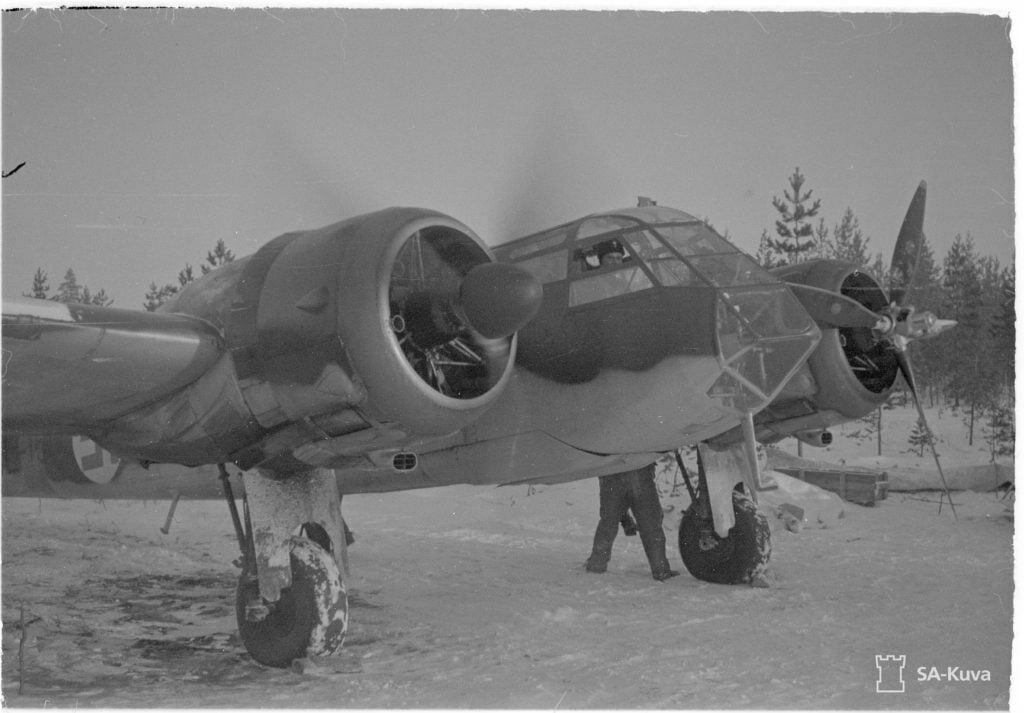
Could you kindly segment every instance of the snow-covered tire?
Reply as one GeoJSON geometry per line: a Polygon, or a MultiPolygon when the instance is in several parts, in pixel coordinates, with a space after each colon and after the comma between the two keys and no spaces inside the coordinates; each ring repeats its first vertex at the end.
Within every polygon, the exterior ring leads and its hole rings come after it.
{"type": "Polygon", "coordinates": [[[766,518],[746,494],[733,491],[733,504],[736,523],[725,538],[719,537],[714,531],[713,524],[697,515],[692,507],[685,512],[679,528],[679,546],[681,557],[688,571],[697,579],[720,584],[734,584],[749,583],[765,572],[771,553],[771,539],[770,526],[766,518]]]}
{"type": "Polygon", "coordinates": [[[288,667],[293,660],[312,655],[326,655],[338,651],[343,644],[348,624],[348,607],[347,594],[337,565],[332,554],[308,539],[296,537],[291,539],[291,587],[282,590],[279,601],[268,605],[270,610],[266,617],[258,621],[247,621],[246,605],[259,586],[255,580],[245,574],[240,578],[236,592],[236,611],[239,633],[245,648],[258,663],[274,667],[288,667]]]}

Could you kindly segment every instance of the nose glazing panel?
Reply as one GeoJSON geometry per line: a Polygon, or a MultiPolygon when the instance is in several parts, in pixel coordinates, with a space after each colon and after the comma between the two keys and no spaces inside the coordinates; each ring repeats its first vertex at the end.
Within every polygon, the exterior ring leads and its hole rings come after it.
{"type": "Polygon", "coordinates": [[[716,330],[723,373],[707,393],[726,410],[744,412],[758,410],[771,401],[809,355],[820,338],[820,332],[807,313],[784,285],[776,283],[719,290],[717,303],[716,330]]]}

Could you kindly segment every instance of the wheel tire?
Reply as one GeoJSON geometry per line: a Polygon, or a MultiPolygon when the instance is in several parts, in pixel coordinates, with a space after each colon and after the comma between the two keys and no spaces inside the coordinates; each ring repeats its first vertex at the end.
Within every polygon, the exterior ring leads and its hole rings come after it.
{"type": "Polygon", "coordinates": [[[725,539],[715,533],[712,522],[699,517],[692,507],[685,512],[679,528],[679,546],[681,557],[688,571],[695,577],[701,580],[721,584],[733,584],[748,583],[765,571],[771,554],[771,537],[769,522],[746,494],[733,491],[733,504],[736,522],[725,539]]]}
{"type": "Polygon", "coordinates": [[[297,658],[334,653],[341,648],[347,630],[348,618],[347,594],[333,555],[310,540],[296,537],[291,540],[291,586],[283,590],[278,601],[269,605],[270,613],[260,621],[247,621],[246,605],[252,596],[258,596],[258,582],[246,575],[240,577],[236,592],[236,611],[239,633],[245,648],[258,663],[274,667],[287,667],[297,658]]]}

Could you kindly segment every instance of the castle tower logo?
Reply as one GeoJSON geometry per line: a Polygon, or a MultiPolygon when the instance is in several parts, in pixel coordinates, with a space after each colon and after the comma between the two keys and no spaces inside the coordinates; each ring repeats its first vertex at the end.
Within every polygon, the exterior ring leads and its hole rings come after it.
{"type": "Polygon", "coordinates": [[[876,693],[905,693],[905,682],[903,674],[906,663],[906,655],[876,655],[875,660],[879,675],[876,684],[876,693]]]}

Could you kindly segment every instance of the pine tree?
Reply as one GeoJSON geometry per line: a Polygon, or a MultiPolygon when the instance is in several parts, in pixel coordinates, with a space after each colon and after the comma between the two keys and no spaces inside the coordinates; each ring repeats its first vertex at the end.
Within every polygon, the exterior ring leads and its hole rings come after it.
{"type": "Polygon", "coordinates": [[[23,293],[23,296],[39,299],[49,299],[49,288],[48,277],[41,267],[36,270],[33,280],[31,291],[23,293]]]}
{"type": "Polygon", "coordinates": [[[51,299],[61,302],[68,303],[82,303],[82,287],[78,285],[76,276],[72,268],[68,267],[63,280],[57,288],[57,292],[51,299]]]}
{"type": "Polygon", "coordinates": [[[830,237],[830,230],[826,225],[824,218],[820,218],[817,226],[814,231],[815,247],[814,253],[816,258],[828,258],[832,249],[832,240],[830,237]]]}
{"type": "Polygon", "coordinates": [[[83,286],[81,293],[81,302],[84,304],[91,304],[101,306],[109,306],[114,302],[106,295],[105,290],[101,289],[93,295],[87,286],[83,286]]]}
{"type": "Polygon", "coordinates": [[[207,264],[200,265],[202,274],[204,275],[226,263],[233,261],[235,257],[232,251],[228,250],[225,245],[223,239],[218,239],[213,250],[208,252],[206,258],[207,264]]]}
{"type": "Polygon", "coordinates": [[[993,463],[998,456],[1012,456],[1014,452],[1015,435],[1014,412],[1012,406],[1000,405],[994,405],[987,408],[986,423],[983,429],[983,436],[990,449],[990,459],[993,463]]]}
{"type": "Polygon", "coordinates": [[[763,268],[768,269],[782,265],[778,256],[771,247],[771,239],[766,228],[762,233],[760,240],[758,249],[755,257],[757,261],[763,268]]]}
{"type": "Polygon", "coordinates": [[[943,272],[936,262],[933,250],[926,236],[922,235],[917,270],[912,283],[904,294],[904,302],[911,303],[920,309],[940,310],[943,304],[944,292],[942,285],[943,272]]]}
{"type": "Polygon", "coordinates": [[[27,297],[70,303],[91,304],[102,306],[110,306],[114,301],[106,295],[105,290],[101,289],[94,294],[87,286],[79,284],[74,270],[69,267],[55,294],[51,295],[47,275],[41,268],[37,268],[33,281],[31,292],[23,293],[27,297]]]}
{"type": "Polygon", "coordinates": [[[812,197],[813,190],[804,190],[805,178],[797,167],[789,179],[789,189],[785,191],[783,199],[773,195],[772,203],[778,214],[775,224],[775,231],[779,238],[766,238],[766,250],[771,252],[777,259],[779,264],[793,264],[807,259],[815,249],[814,227],[810,219],[817,217],[821,204],[820,199],[816,199],[807,206],[812,197]]]}
{"type": "Polygon", "coordinates": [[[919,457],[923,457],[925,447],[933,442],[934,438],[927,426],[919,417],[908,437],[908,442],[912,447],[917,449],[919,457]]]}
{"type": "MultiPolygon", "coordinates": [[[[177,275],[178,286],[168,283],[158,287],[155,281],[151,283],[145,297],[144,308],[149,311],[154,311],[188,284],[196,279],[192,265],[187,262],[177,275]]],[[[224,264],[231,262],[235,259],[234,255],[226,246],[222,239],[217,241],[213,249],[207,252],[206,264],[200,264],[201,274],[205,275],[224,264]]]]}
{"type": "MultiPolygon", "coordinates": [[[[944,375],[946,371],[945,363],[950,356],[943,352],[950,347],[944,342],[949,332],[935,339],[915,340],[910,344],[910,353],[915,369],[915,374],[920,398],[928,397],[933,407],[936,400],[936,391],[941,389],[947,380],[944,375]]],[[[927,309],[943,317],[944,292],[942,285],[942,272],[935,262],[933,251],[925,236],[922,236],[917,271],[910,289],[905,292],[903,300],[904,305],[913,306],[919,311],[927,309]]]]}
{"type": "Polygon", "coordinates": [[[866,267],[866,272],[876,280],[881,285],[887,285],[889,281],[889,269],[881,253],[876,253],[874,257],[866,267]]]}
{"type": "Polygon", "coordinates": [[[972,399],[978,368],[977,351],[982,292],[977,258],[975,254],[973,240],[969,234],[965,237],[957,234],[943,262],[942,281],[944,300],[942,312],[944,318],[957,320],[958,326],[943,335],[946,358],[943,370],[949,375],[948,385],[954,408],[959,408],[961,401],[972,399]]]}
{"type": "Polygon", "coordinates": [[[985,384],[984,394],[992,403],[1003,400],[1004,393],[1012,390],[1013,378],[1013,340],[1015,336],[1013,300],[1007,298],[1013,294],[1012,282],[1013,276],[1012,270],[1002,268],[998,259],[989,256],[979,259],[979,277],[981,288],[980,320],[977,347],[981,350],[985,384]]]}
{"type": "Polygon", "coordinates": [[[840,222],[834,228],[828,256],[834,259],[848,262],[861,266],[866,266],[871,261],[867,250],[869,239],[864,237],[857,218],[851,208],[847,207],[840,222]]]}
{"type": "Polygon", "coordinates": [[[173,285],[168,284],[158,287],[155,282],[151,282],[149,288],[145,296],[145,301],[142,306],[148,311],[154,311],[164,303],[168,299],[178,292],[179,288],[173,285]]]}
{"type": "Polygon", "coordinates": [[[992,345],[991,351],[999,383],[998,390],[1012,398],[1015,373],[1015,276],[1012,267],[1006,267],[1001,271],[997,283],[995,297],[996,305],[990,318],[988,330],[992,345]]]}

